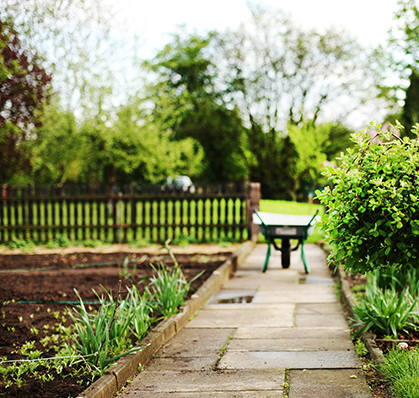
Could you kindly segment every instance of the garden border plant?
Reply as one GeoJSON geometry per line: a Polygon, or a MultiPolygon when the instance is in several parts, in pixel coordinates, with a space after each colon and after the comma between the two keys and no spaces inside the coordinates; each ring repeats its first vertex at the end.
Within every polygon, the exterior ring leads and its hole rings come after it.
{"type": "MultiPolygon", "coordinates": [[[[340,164],[337,168],[327,167],[325,174],[333,187],[325,187],[324,192],[318,192],[317,198],[329,209],[322,217],[321,226],[326,234],[326,241],[331,247],[330,261],[337,265],[342,262],[346,271],[365,273],[378,268],[386,268],[393,266],[403,269],[418,266],[419,252],[419,165],[419,139],[399,138],[400,125],[392,126],[385,132],[380,125],[372,123],[368,128],[352,135],[352,139],[355,143],[354,148],[348,148],[347,153],[338,158],[340,164]]],[[[419,124],[412,131],[418,136],[419,124]]]]}

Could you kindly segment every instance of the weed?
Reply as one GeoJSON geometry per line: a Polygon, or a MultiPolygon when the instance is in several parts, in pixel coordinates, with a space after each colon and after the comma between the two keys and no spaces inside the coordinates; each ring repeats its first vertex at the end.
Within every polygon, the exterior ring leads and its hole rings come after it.
{"type": "Polygon", "coordinates": [[[130,244],[130,248],[144,248],[150,245],[150,241],[146,239],[139,239],[132,241],[130,244]]]}
{"type": "Polygon", "coordinates": [[[355,349],[358,356],[359,357],[365,357],[368,353],[368,351],[364,344],[362,340],[358,338],[355,342],[355,349]]]}
{"type": "Polygon", "coordinates": [[[65,248],[71,246],[73,242],[65,236],[63,235],[59,235],[57,238],[51,241],[47,242],[46,247],[46,248],[51,249],[65,248]]]}
{"type": "Polygon", "coordinates": [[[83,241],[83,245],[88,248],[95,248],[103,245],[103,244],[100,240],[96,240],[88,239],[83,241]]]}
{"type": "Polygon", "coordinates": [[[231,341],[234,337],[234,334],[231,334],[228,339],[227,341],[221,349],[220,354],[217,360],[215,365],[214,366],[214,370],[217,369],[220,362],[228,347],[231,341]]]}
{"type": "Polygon", "coordinates": [[[27,240],[16,238],[13,239],[13,240],[8,243],[8,248],[11,249],[19,249],[25,252],[27,252],[31,250],[35,245],[31,240],[27,240]]]}

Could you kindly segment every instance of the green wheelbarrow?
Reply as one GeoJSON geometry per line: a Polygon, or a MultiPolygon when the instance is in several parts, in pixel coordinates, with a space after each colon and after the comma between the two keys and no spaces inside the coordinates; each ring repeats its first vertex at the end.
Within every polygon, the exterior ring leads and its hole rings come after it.
{"type": "Polygon", "coordinates": [[[304,242],[313,231],[316,218],[319,211],[318,209],[314,215],[294,215],[260,212],[253,210],[253,223],[258,225],[260,232],[265,236],[268,246],[266,257],[262,270],[263,273],[267,270],[271,252],[271,244],[276,250],[281,252],[281,264],[283,268],[289,268],[290,264],[290,256],[292,251],[296,251],[301,245],[301,256],[306,273],[310,273],[308,268],[304,252],[304,242]],[[291,240],[298,240],[297,246],[291,249],[291,240]],[[280,248],[274,240],[281,239],[281,246],[280,248]]]}

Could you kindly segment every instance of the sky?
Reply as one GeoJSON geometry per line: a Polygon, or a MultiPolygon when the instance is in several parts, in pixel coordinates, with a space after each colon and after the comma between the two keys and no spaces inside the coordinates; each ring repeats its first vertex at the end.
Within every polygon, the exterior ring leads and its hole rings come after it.
{"type": "MultiPolygon", "coordinates": [[[[118,6],[126,17],[130,20],[129,29],[137,33],[144,38],[146,49],[159,49],[169,41],[169,33],[175,31],[176,26],[183,24],[200,32],[211,30],[222,30],[226,28],[235,28],[249,17],[249,13],[246,0],[146,0],[118,0],[118,6]]],[[[343,26],[365,45],[371,45],[384,44],[387,37],[387,32],[392,23],[394,14],[397,8],[397,0],[265,0],[257,0],[257,2],[282,10],[289,14],[296,23],[303,27],[316,28],[320,30],[332,26],[343,26]]]]}

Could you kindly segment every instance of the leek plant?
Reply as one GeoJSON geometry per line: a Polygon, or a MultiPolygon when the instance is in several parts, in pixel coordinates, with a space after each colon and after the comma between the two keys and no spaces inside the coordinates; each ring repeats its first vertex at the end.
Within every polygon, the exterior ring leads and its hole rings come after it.
{"type": "Polygon", "coordinates": [[[180,267],[176,267],[172,270],[167,269],[162,265],[157,268],[152,265],[151,266],[155,271],[157,275],[150,279],[150,284],[147,286],[146,291],[152,302],[153,309],[159,313],[164,317],[169,317],[177,313],[180,307],[183,303],[190,288],[190,284],[186,280],[180,267]]]}
{"type": "Polygon", "coordinates": [[[119,290],[116,302],[112,300],[109,305],[103,298],[99,308],[95,314],[89,314],[76,288],[75,291],[80,301],[78,308],[73,308],[74,314],[70,312],[70,316],[74,324],[76,331],[74,338],[76,352],[85,358],[86,362],[91,365],[102,374],[110,364],[121,357],[142,348],[135,348],[128,351],[120,352],[121,346],[125,348],[130,344],[127,340],[127,332],[129,325],[125,320],[126,312],[123,311],[127,308],[125,301],[118,307],[118,302],[119,290]]]}
{"type": "Polygon", "coordinates": [[[139,342],[146,334],[151,325],[151,318],[150,314],[152,309],[150,304],[146,293],[141,295],[137,287],[133,284],[132,288],[126,287],[128,294],[126,300],[129,304],[130,318],[130,330],[135,336],[139,342]]]}

